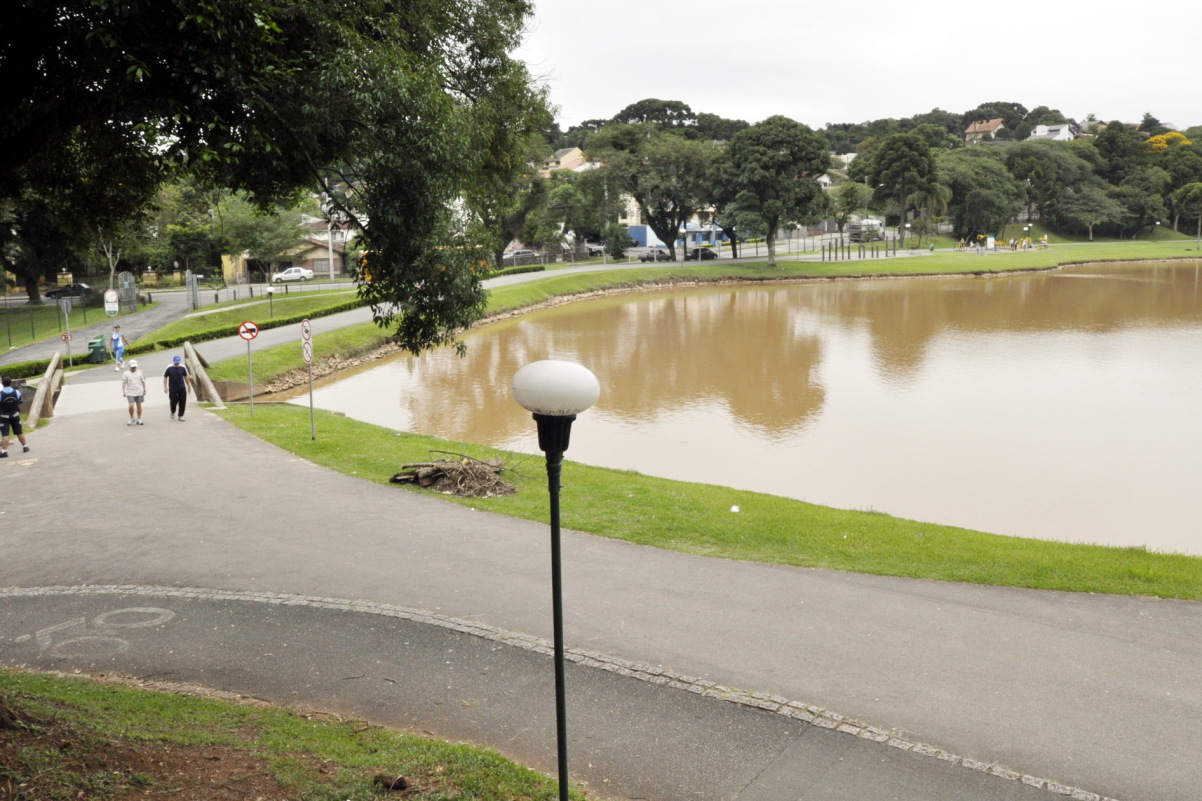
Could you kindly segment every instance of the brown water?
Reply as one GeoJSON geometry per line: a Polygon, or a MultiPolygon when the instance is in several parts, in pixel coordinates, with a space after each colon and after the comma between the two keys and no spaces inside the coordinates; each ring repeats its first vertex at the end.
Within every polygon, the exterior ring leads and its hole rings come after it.
{"type": "MultiPolygon", "coordinates": [[[[448,352],[394,359],[316,390],[315,404],[388,427],[537,453],[533,422],[511,398],[508,382],[522,365],[545,357],[578,361],[598,374],[602,398],[574,424],[568,459],[667,477],[756,490],[823,504],[1014,535],[1202,553],[1202,289],[1199,262],[1079,268],[1049,273],[991,278],[906,279],[684,289],[627,295],[558,307],[473,331],[463,360],[448,352]]],[[[717,489],[715,508],[730,507],[717,489]]]]}

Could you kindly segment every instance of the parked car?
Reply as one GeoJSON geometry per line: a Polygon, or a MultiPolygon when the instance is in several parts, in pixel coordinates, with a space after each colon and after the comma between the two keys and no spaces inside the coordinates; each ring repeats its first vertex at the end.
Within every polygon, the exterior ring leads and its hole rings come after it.
{"type": "Polygon", "coordinates": [[[708,248],[694,248],[687,251],[685,255],[685,260],[714,260],[718,258],[718,254],[714,251],[708,248]]]}
{"type": "Polygon", "coordinates": [[[505,260],[516,262],[517,259],[528,258],[534,258],[537,254],[532,249],[516,249],[515,250],[504,253],[502,257],[505,260]]]}
{"type": "Polygon", "coordinates": [[[654,247],[642,253],[640,253],[638,257],[641,262],[662,261],[671,261],[671,254],[665,247],[654,247]]]}
{"type": "Polygon", "coordinates": [[[89,285],[81,283],[73,283],[71,284],[51,289],[43,293],[46,298],[58,299],[64,297],[80,297],[92,290],[89,285]]]}
{"type": "Polygon", "coordinates": [[[272,282],[277,283],[288,281],[306,281],[311,280],[314,276],[313,271],[302,267],[290,267],[282,272],[273,274],[271,280],[272,282]]]}
{"type": "Polygon", "coordinates": [[[605,246],[601,243],[586,242],[586,247],[588,256],[592,257],[604,255],[605,251],[605,246]]]}

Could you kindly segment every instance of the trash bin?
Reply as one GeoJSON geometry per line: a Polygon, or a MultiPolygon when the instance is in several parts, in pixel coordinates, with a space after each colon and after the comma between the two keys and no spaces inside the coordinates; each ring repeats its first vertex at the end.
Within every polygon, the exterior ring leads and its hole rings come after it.
{"type": "Polygon", "coordinates": [[[100,335],[89,340],[88,347],[89,348],[88,359],[89,363],[102,363],[106,361],[108,357],[104,335],[100,335]]]}

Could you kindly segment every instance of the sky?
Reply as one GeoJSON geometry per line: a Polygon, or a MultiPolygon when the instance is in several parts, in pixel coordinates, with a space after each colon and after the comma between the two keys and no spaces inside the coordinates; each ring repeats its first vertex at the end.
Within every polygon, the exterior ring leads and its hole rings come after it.
{"type": "Polygon", "coordinates": [[[1180,129],[1202,124],[1202,50],[1198,43],[1202,5],[1188,0],[1152,4],[1086,4],[1076,0],[1021,0],[976,6],[948,0],[931,0],[918,4],[863,0],[856,3],[813,3],[784,0],[690,0],[614,0],[588,4],[577,0],[537,0],[526,38],[515,54],[549,89],[563,131],[585,119],[610,118],[625,106],[645,98],[683,101],[694,110],[753,123],[779,113],[817,129],[832,123],[908,117],[938,108],[959,114],[990,101],[1017,102],[1031,109],[1043,104],[1081,122],[1091,113],[1103,121],[1140,122],[1146,112],[1180,129]]]}

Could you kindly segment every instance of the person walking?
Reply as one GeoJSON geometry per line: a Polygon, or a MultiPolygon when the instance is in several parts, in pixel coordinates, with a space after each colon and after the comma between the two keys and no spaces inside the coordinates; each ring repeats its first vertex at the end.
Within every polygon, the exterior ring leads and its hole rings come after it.
{"type": "Polygon", "coordinates": [[[112,332],[110,336],[112,349],[116,363],[114,370],[120,372],[124,363],[124,353],[126,348],[127,342],[119,324],[115,324],[112,332]]]}
{"type": "Polygon", "coordinates": [[[139,370],[137,361],[132,359],[129,362],[129,369],[124,372],[121,377],[122,385],[122,394],[127,399],[130,418],[127,425],[143,425],[142,416],[142,408],[146,393],[146,382],[145,375],[139,370]]]}
{"type": "Polygon", "coordinates": [[[23,398],[21,392],[12,386],[11,378],[4,376],[0,382],[0,458],[7,458],[9,441],[10,428],[22,446],[23,452],[28,453],[30,449],[27,442],[20,419],[20,409],[23,398]]]}
{"type": "Polygon", "coordinates": [[[192,385],[192,379],[186,367],[181,364],[181,359],[180,355],[174,355],[171,366],[166,369],[163,379],[164,392],[168,395],[172,420],[183,422],[188,393],[193,390],[192,385]]]}

